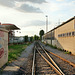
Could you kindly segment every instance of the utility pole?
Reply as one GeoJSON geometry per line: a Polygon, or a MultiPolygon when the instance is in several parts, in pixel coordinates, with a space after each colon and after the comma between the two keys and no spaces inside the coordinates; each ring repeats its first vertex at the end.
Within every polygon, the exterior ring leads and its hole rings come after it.
{"type": "Polygon", "coordinates": [[[74,17],[74,30],[75,28],[75,15],[74,17]]]}
{"type": "Polygon", "coordinates": [[[48,30],[48,16],[46,14],[46,34],[48,30]]]}
{"type": "Polygon", "coordinates": [[[59,18],[58,25],[60,25],[60,20],[59,18]]]}

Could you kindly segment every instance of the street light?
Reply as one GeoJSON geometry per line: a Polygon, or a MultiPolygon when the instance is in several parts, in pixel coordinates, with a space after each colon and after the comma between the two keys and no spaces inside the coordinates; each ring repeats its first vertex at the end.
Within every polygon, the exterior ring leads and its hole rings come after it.
{"type": "Polygon", "coordinates": [[[46,14],[46,34],[48,30],[48,16],[46,14]]]}
{"type": "MultiPolygon", "coordinates": [[[[46,14],[46,34],[48,30],[48,16],[46,14]]],[[[47,43],[47,38],[46,40],[46,45],[47,43]]]]}

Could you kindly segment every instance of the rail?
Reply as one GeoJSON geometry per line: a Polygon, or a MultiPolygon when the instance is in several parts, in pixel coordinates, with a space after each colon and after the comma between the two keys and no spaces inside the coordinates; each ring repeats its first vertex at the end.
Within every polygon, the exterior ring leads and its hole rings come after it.
{"type": "Polygon", "coordinates": [[[51,61],[60,72],[62,75],[65,75],[58,66],[51,57],[43,47],[39,44],[42,49],[51,61]]]}
{"type": "Polygon", "coordinates": [[[32,65],[32,75],[35,75],[35,54],[36,54],[36,50],[40,55],[50,65],[57,74],[59,74],[59,75],[66,75],[62,72],[62,70],[58,67],[58,65],[54,62],[54,60],[51,58],[51,56],[47,53],[47,51],[38,43],[38,45],[41,48],[41,50],[43,50],[44,53],[45,53],[46,56],[47,56],[47,58],[39,51],[39,48],[37,47],[37,45],[34,46],[33,65],[32,65]],[[48,58],[48,59],[47,59],[48,58]]]}
{"type": "Polygon", "coordinates": [[[35,75],[35,70],[34,72],[35,68],[35,55],[36,49],[35,51],[36,45],[33,50],[34,50],[34,51],[33,55],[34,53],[33,58],[32,70],[32,75],[35,75]]]}

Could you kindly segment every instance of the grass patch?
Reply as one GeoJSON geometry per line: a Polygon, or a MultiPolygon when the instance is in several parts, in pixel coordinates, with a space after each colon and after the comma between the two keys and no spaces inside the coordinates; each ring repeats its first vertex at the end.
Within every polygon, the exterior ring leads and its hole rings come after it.
{"type": "Polygon", "coordinates": [[[50,44],[46,44],[47,47],[47,45],[55,49],[57,49],[57,47],[50,44]]]}
{"type": "Polygon", "coordinates": [[[50,46],[52,48],[56,49],[65,53],[66,54],[73,54],[69,51],[67,51],[63,49],[59,48],[56,47],[56,45],[54,46],[50,44],[46,43],[48,44],[44,43],[42,43],[46,45],[44,46],[50,46]]]}
{"type": "Polygon", "coordinates": [[[21,55],[21,52],[25,50],[25,49],[29,44],[28,42],[27,44],[23,44],[15,45],[8,46],[8,63],[13,61],[13,60],[17,59],[17,57],[21,55]]]}
{"type": "Polygon", "coordinates": [[[60,51],[64,51],[60,48],[56,48],[60,51]]]}
{"type": "Polygon", "coordinates": [[[68,51],[66,52],[64,53],[66,54],[70,54],[72,53],[68,51]]]}

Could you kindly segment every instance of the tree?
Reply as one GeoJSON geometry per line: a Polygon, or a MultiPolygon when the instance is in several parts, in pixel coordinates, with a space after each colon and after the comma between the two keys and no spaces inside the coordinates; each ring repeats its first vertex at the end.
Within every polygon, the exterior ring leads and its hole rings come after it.
{"type": "Polygon", "coordinates": [[[40,36],[41,41],[42,39],[43,34],[44,36],[44,30],[40,30],[39,34],[40,36]]]}
{"type": "Polygon", "coordinates": [[[35,35],[34,36],[34,40],[39,40],[39,36],[35,35]]]}
{"type": "Polygon", "coordinates": [[[28,42],[28,35],[24,36],[24,41],[27,42],[28,42]]]}
{"type": "Polygon", "coordinates": [[[33,37],[31,35],[30,40],[31,43],[33,41],[33,37]]]}

